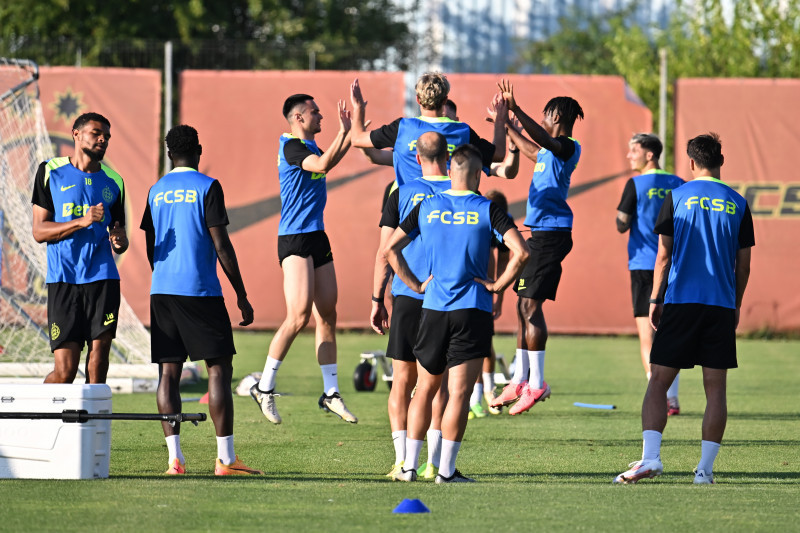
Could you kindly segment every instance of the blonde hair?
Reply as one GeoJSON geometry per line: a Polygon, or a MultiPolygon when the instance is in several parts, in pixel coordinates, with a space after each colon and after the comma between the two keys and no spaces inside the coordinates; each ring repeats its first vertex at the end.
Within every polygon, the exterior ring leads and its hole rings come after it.
{"type": "Polygon", "coordinates": [[[436,72],[427,72],[422,75],[417,82],[415,88],[416,95],[420,105],[423,109],[432,110],[438,110],[446,103],[449,93],[450,85],[447,79],[442,73],[436,72]]]}

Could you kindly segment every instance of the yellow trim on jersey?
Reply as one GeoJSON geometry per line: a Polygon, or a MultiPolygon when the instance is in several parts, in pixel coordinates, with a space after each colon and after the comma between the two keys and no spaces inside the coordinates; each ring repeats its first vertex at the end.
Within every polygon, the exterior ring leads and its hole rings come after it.
{"type": "Polygon", "coordinates": [[[111,178],[118,186],[120,193],[124,193],[124,182],[121,176],[115,171],[106,165],[101,162],[101,170],[105,172],[107,176],[111,178]]]}
{"type": "Polygon", "coordinates": [[[44,184],[46,187],[49,180],[51,171],[71,163],[70,162],[69,157],[58,157],[50,159],[47,163],[45,167],[44,184]]]}

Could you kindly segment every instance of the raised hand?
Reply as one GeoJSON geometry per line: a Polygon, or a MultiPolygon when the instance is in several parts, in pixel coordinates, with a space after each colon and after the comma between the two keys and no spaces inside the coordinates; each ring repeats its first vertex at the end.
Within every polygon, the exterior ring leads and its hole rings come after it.
{"type": "Polygon", "coordinates": [[[351,129],[351,116],[350,111],[346,109],[346,104],[344,100],[339,100],[337,104],[338,113],[340,126],[340,130],[346,133],[351,129]]]}
{"type": "Polygon", "coordinates": [[[351,103],[354,109],[361,107],[366,107],[367,103],[363,98],[358,79],[356,78],[351,85],[350,89],[350,95],[351,103]]]}
{"type": "Polygon", "coordinates": [[[514,111],[517,107],[514,96],[513,91],[513,84],[508,80],[502,79],[497,85],[501,92],[502,96],[506,103],[509,110],[514,111]]]}

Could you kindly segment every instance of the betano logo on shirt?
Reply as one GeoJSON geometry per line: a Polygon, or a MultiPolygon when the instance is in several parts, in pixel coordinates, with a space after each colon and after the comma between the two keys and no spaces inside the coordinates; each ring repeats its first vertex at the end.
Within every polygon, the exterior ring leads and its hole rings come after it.
{"type": "MultiPolygon", "coordinates": [[[[73,203],[62,203],[62,217],[65,218],[72,216],[76,217],[80,217],[84,216],[91,206],[89,204],[77,205],[73,203]]],[[[101,221],[102,223],[105,219],[105,215],[101,221]]]]}
{"type": "MultiPolygon", "coordinates": [[[[414,151],[416,150],[417,140],[415,139],[408,143],[409,152],[410,151],[414,151]]],[[[448,144],[447,146],[448,152],[451,156],[454,150],[455,150],[456,146],[452,144],[448,144]]]]}
{"type": "Polygon", "coordinates": [[[190,189],[187,190],[183,189],[176,189],[157,193],[154,199],[155,206],[158,206],[161,201],[168,204],[177,203],[195,203],[197,200],[197,191],[190,189]]]}
{"type": "Polygon", "coordinates": [[[479,216],[478,212],[470,211],[461,211],[457,212],[434,210],[427,215],[427,221],[430,225],[434,219],[438,219],[441,223],[457,225],[465,224],[474,225],[479,223],[479,216]]]}
{"type": "Polygon", "coordinates": [[[702,197],[696,196],[690,196],[684,203],[688,211],[691,210],[693,206],[698,206],[703,209],[719,212],[725,211],[727,214],[732,215],[736,214],[736,203],[719,198],[711,198],[706,196],[702,197]]]}

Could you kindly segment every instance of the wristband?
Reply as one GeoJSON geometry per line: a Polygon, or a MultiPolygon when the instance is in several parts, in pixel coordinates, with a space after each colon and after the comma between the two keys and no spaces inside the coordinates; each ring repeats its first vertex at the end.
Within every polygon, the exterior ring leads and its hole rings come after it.
{"type": "Polygon", "coordinates": [[[650,298],[649,301],[650,304],[662,304],[663,302],[661,298],[650,298]]]}
{"type": "Polygon", "coordinates": [[[383,303],[383,298],[379,298],[374,296],[371,296],[372,301],[378,303],[383,303]]]}
{"type": "Polygon", "coordinates": [[[509,152],[513,154],[515,154],[520,152],[520,151],[519,147],[518,149],[514,150],[509,149],[509,152]]]}

